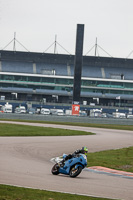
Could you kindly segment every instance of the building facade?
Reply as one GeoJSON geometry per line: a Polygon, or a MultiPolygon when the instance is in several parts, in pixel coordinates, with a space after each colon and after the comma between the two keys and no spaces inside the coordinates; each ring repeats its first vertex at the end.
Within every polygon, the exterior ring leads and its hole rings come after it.
{"type": "MultiPolygon", "coordinates": [[[[74,72],[74,55],[52,54],[43,53],[25,52],[4,51],[0,51],[0,97],[6,96],[5,97],[6,100],[12,100],[14,99],[26,101],[39,101],[65,103],[72,103],[73,92],[74,72]]],[[[107,106],[110,105],[114,106],[120,103],[124,106],[133,104],[133,59],[114,58],[104,57],[87,56],[83,56],[83,62],[81,83],[80,96],[80,103],[87,102],[87,104],[94,103],[107,106]]]]}

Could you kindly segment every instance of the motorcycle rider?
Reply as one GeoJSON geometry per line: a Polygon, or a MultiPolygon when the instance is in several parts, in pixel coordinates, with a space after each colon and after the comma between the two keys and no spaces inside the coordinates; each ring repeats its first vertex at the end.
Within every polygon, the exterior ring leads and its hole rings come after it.
{"type": "Polygon", "coordinates": [[[83,147],[80,149],[76,150],[73,154],[69,154],[61,161],[61,165],[64,165],[65,161],[69,159],[70,159],[78,154],[81,154],[79,153],[87,155],[88,149],[87,147],[83,147]]]}

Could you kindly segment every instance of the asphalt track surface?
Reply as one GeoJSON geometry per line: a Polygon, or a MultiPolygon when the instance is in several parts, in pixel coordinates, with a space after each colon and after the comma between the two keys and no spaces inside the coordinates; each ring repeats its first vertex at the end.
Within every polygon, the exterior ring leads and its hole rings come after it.
{"type": "MultiPolygon", "coordinates": [[[[4,184],[48,190],[64,192],[72,193],[77,194],[82,194],[90,196],[105,197],[118,199],[131,200],[133,199],[133,179],[116,176],[112,176],[105,174],[96,173],[85,170],[76,178],[71,178],[65,175],[61,175],[55,176],[51,174],[51,169],[54,164],[50,162],[50,158],[61,155],[63,153],[69,153],[83,146],[88,146],[89,152],[93,152],[110,149],[114,149],[126,147],[133,146],[133,131],[124,131],[114,130],[83,127],[78,127],[61,125],[39,124],[24,123],[16,122],[18,124],[24,124],[36,126],[50,127],[68,129],[79,130],[96,133],[96,135],[86,136],[61,136],[52,137],[54,136],[46,137],[0,137],[0,184],[4,184]]],[[[9,123],[16,123],[14,122],[6,122],[9,123]]]]}

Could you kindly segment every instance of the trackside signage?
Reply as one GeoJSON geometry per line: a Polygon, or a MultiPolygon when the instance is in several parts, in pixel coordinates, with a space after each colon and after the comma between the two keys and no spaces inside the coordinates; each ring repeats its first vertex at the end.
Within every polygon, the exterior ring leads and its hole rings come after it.
{"type": "Polygon", "coordinates": [[[79,115],[80,105],[76,104],[72,104],[72,115],[79,115]]]}

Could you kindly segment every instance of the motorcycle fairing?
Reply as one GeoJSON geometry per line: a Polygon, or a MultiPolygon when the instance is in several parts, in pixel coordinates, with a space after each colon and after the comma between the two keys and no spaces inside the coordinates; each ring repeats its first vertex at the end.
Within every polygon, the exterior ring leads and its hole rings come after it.
{"type": "Polygon", "coordinates": [[[79,166],[83,168],[87,165],[86,159],[83,158],[85,158],[83,154],[79,154],[81,155],[78,157],[74,157],[66,161],[65,160],[65,165],[62,167],[60,167],[59,172],[60,173],[64,174],[69,175],[70,171],[70,170],[74,165],[76,170],[79,166]]]}

